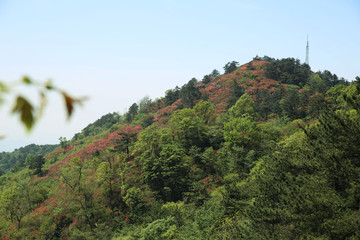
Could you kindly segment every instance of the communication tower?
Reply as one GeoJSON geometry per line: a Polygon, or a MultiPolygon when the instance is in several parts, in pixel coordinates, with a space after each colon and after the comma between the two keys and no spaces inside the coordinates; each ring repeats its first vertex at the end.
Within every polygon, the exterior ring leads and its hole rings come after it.
{"type": "Polygon", "coordinates": [[[309,44],[308,37],[307,35],[307,39],[306,52],[306,56],[305,63],[309,65],[309,44]]]}

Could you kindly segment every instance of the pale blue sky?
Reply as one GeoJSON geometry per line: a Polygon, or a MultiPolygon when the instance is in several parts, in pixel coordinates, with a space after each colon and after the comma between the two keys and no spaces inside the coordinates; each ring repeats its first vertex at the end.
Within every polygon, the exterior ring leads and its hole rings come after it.
{"type": "Polygon", "coordinates": [[[24,130],[15,117],[9,117],[9,107],[3,105],[0,109],[1,124],[0,135],[6,135],[5,140],[0,140],[0,151],[7,151],[32,143],[40,144],[57,143],[60,136],[70,138],[77,132],[106,113],[118,111],[124,113],[130,105],[146,95],[153,99],[163,96],[166,90],[184,84],[193,77],[200,79],[215,68],[222,72],[222,67],[229,61],[235,60],[242,64],[249,61],[256,55],[266,55],[276,58],[294,57],[304,61],[305,57],[306,36],[309,35],[310,45],[310,64],[313,71],[326,69],[351,81],[360,73],[360,0],[285,0],[281,1],[273,0],[210,0],[196,1],[178,0],[141,1],[39,0],[0,0],[0,80],[9,81],[18,79],[25,74],[37,80],[53,79],[56,84],[74,95],[90,97],[83,108],[77,109],[71,121],[66,123],[62,104],[58,96],[53,95],[43,118],[30,135],[26,135],[24,130]]]}

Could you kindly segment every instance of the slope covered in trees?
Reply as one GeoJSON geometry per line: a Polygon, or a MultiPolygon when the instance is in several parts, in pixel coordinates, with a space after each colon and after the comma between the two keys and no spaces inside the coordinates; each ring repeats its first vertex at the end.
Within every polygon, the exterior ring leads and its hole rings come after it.
{"type": "Polygon", "coordinates": [[[315,73],[306,65],[293,58],[276,60],[268,57],[255,57],[252,62],[239,66],[235,61],[227,63],[224,68],[226,74],[220,75],[216,69],[199,81],[194,78],[182,86],[168,90],[163,98],[152,101],[146,97],[139,102],[131,105],[128,112],[122,116],[115,113],[106,115],[46,155],[43,160],[29,155],[26,166],[0,176],[0,237],[7,239],[155,239],[359,239],[360,205],[360,151],[358,146],[360,130],[360,85],[356,82],[350,83],[327,71],[315,73]]]}
{"type": "Polygon", "coordinates": [[[16,172],[20,169],[25,166],[25,161],[27,156],[31,154],[32,155],[40,155],[42,156],[54,150],[58,145],[42,145],[30,144],[30,145],[17,149],[12,152],[4,152],[0,153],[0,171],[1,175],[11,169],[16,172]]]}

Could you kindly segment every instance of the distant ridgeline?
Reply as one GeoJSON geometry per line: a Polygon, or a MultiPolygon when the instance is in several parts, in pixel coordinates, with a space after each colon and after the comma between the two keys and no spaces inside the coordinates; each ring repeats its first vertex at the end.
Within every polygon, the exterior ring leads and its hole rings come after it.
{"type": "Polygon", "coordinates": [[[0,153],[0,162],[3,173],[0,179],[0,239],[215,239],[360,239],[360,196],[359,192],[360,186],[360,77],[350,82],[328,71],[312,72],[309,66],[294,58],[278,59],[257,56],[250,62],[240,66],[235,60],[224,65],[224,75],[215,69],[200,80],[193,78],[182,86],[167,90],[164,97],[152,100],[148,96],[131,105],[125,114],[109,113],[87,126],[70,140],[61,137],[59,146],[42,146],[31,145],[9,153],[0,153]]]}
{"type": "Polygon", "coordinates": [[[13,168],[13,171],[17,171],[25,167],[25,160],[27,156],[27,155],[32,154],[36,156],[39,155],[43,156],[52,151],[57,147],[60,145],[41,145],[31,144],[24,147],[17,149],[12,152],[4,152],[0,153],[0,175],[1,175],[6,172],[13,168]]]}

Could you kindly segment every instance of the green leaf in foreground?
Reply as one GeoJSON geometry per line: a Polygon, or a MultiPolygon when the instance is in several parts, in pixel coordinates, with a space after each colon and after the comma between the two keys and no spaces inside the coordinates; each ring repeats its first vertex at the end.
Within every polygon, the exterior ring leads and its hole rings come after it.
{"type": "Polygon", "coordinates": [[[34,124],[33,107],[24,97],[20,96],[18,96],[16,100],[16,102],[12,112],[15,113],[19,113],[20,115],[21,122],[25,125],[28,131],[31,130],[31,129],[34,124]]]}

